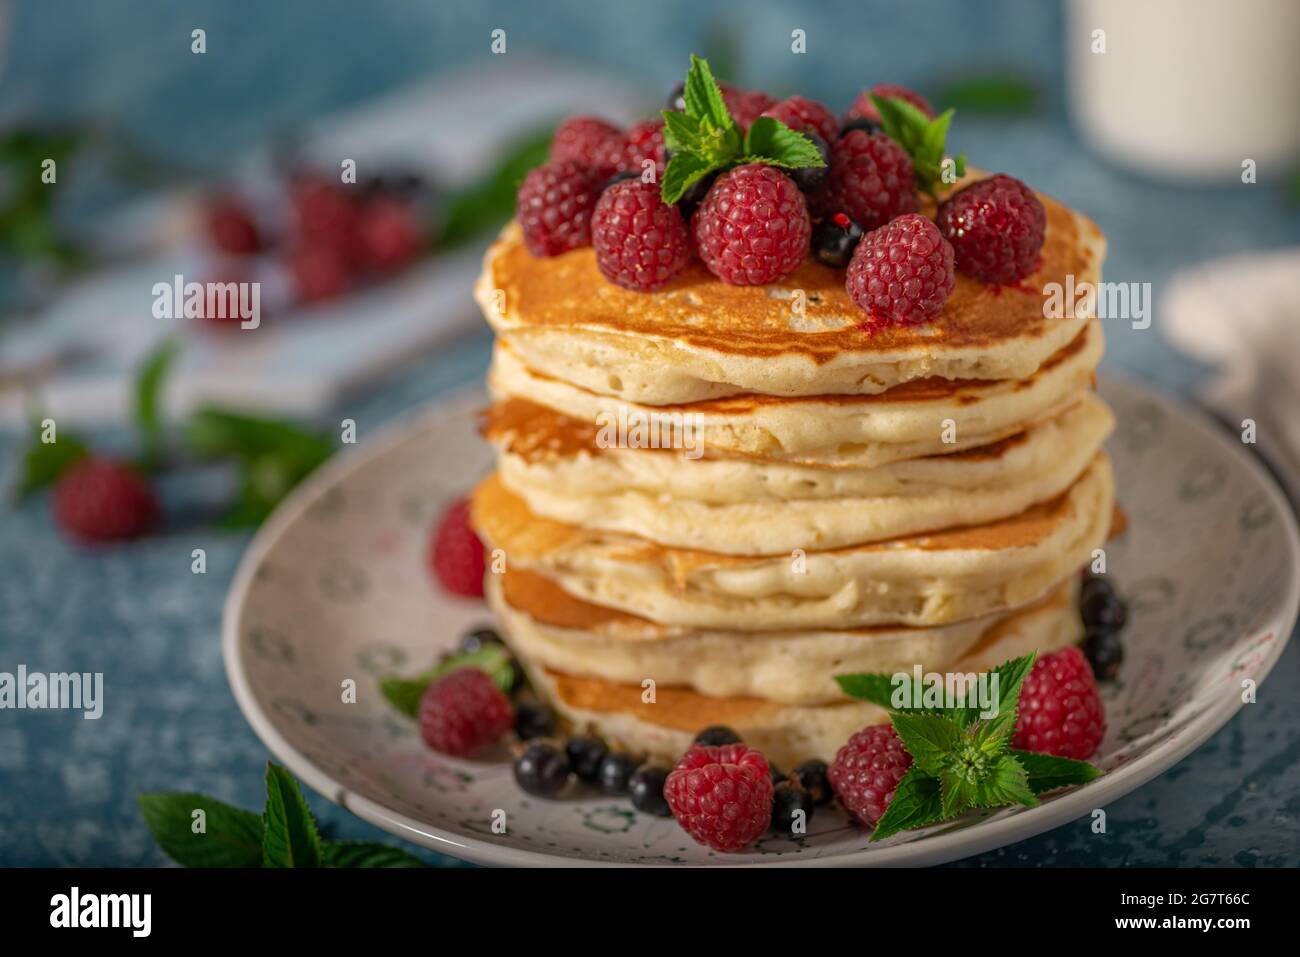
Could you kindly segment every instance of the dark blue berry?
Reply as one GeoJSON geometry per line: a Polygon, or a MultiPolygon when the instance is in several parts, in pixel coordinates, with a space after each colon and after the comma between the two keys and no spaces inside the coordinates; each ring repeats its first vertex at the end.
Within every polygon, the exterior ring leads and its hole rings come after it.
{"type": "Polygon", "coordinates": [[[640,762],[630,754],[615,752],[607,755],[601,762],[598,775],[599,784],[603,793],[614,796],[628,795],[631,778],[636,771],[640,762]]]}
{"type": "Polygon", "coordinates": [[[742,742],[740,736],[729,727],[721,725],[714,725],[704,729],[695,736],[694,743],[709,746],[721,746],[742,742]]]}
{"type": "Polygon", "coordinates": [[[606,746],[597,739],[585,737],[575,737],[568,740],[565,749],[571,768],[580,781],[590,784],[599,783],[603,763],[608,753],[606,746]]]}
{"type": "Polygon", "coordinates": [[[811,239],[811,248],[814,255],[820,262],[833,268],[846,268],[863,234],[861,229],[843,213],[839,213],[825,219],[814,226],[811,239]]]}
{"type": "Polygon", "coordinates": [[[823,160],[823,165],[818,167],[803,167],[795,168],[785,171],[801,191],[807,194],[814,192],[823,185],[829,172],[830,156],[829,146],[823,138],[815,133],[805,130],[804,134],[818,150],[823,160]]]}
{"type": "Polygon", "coordinates": [[[769,762],[769,767],[771,779],[774,786],[786,780],[787,776],[781,771],[775,763],[769,762]]]}
{"type": "Polygon", "coordinates": [[[1117,677],[1124,655],[1123,646],[1115,631],[1088,631],[1082,645],[1082,649],[1092,668],[1095,677],[1099,680],[1109,680],[1117,677]]]}
{"type": "Polygon", "coordinates": [[[828,767],[825,762],[815,759],[804,762],[794,769],[793,774],[810,797],[815,805],[821,805],[829,803],[833,796],[833,791],[828,778],[828,767]]]}
{"type": "Polygon", "coordinates": [[[858,129],[864,130],[869,136],[878,133],[883,132],[882,126],[877,122],[868,118],[862,117],[855,117],[847,120],[842,124],[839,135],[841,138],[853,130],[858,129]]]}
{"type": "Polygon", "coordinates": [[[803,788],[792,782],[786,781],[776,786],[773,797],[771,828],[776,832],[793,836],[803,836],[807,834],[807,826],[814,814],[814,802],[811,795],[803,788]]]}
{"type": "Polygon", "coordinates": [[[461,641],[460,652],[469,654],[476,653],[488,644],[503,644],[499,635],[494,629],[488,627],[482,627],[473,630],[466,634],[461,641]]]}
{"type": "Polygon", "coordinates": [[[639,178],[641,174],[638,172],[624,170],[615,173],[606,181],[602,187],[602,192],[607,189],[616,184],[627,180],[639,178]]]}
{"type": "Polygon", "coordinates": [[[632,776],[629,782],[630,801],[637,810],[660,817],[670,817],[672,813],[664,796],[663,790],[669,770],[660,766],[646,765],[637,770],[632,776]]]}
{"type": "Polygon", "coordinates": [[[1126,609],[1108,581],[1099,577],[1091,577],[1083,583],[1080,596],[1080,612],[1086,629],[1116,631],[1122,629],[1126,621],[1126,609]]]}
{"type": "Polygon", "coordinates": [[[556,727],[555,714],[546,706],[541,704],[523,703],[516,706],[515,723],[515,732],[520,739],[525,741],[541,737],[545,737],[553,734],[556,727]]]}
{"type": "Polygon", "coordinates": [[[527,793],[541,797],[554,796],[565,786],[570,770],[569,763],[563,752],[550,744],[530,744],[515,761],[513,769],[516,782],[527,793]]]}

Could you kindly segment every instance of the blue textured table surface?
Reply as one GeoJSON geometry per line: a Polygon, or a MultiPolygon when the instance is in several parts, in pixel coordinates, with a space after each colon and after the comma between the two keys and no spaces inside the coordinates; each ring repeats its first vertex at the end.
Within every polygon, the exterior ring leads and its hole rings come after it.
{"type": "MultiPolygon", "coordinates": [[[[102,720],[84,722],[76,713],[0,711],[0,865],[154,865],[166,862],[137,815],[135,795],[152,790],[199,790],[248,808],[262,805],[265,750],[237,709],[226,682],[219,650],[220,607],[248,536],[218,532],[204,519],[224,491],[221,474],[178,474],[163,485],[170,519],[164,533],[128,547],[90,554],[67,545],[55,532],[42,499],[0,512],[0,669],[103,671],[106,697],[102,720]],[[208,574],[190,574],[190,551],[207,549],[208,574]]],[[[347,102],[420,73],[429,63],[466,59],[465,48],[501,21],[523,43],[620,66],[666,89],[689,49],[700,47],[699,27],[605,34],[574,4],[560,4],[528,24],[504,14],[505,4],[357,5],[340,2],[311,4],[313,39],[296,40],[299,22],[262,8],[233,20],[228,8],[196,3],[199,14],[179,16],[167,3],[137,14],[129,32],[93,4],[20,5],[7,66],[8,114],[17,102],[71,115],[107,104],[153,133],[174,131],[178,152],[239,110],[240,120],[228,127],[234,142],[252,142],[279,123],[347,102]],[[194,68],[157,54],[160,36],[201,23],[255,65],[266,89],[284,89],[283,99],[264,97],[233,79],[196,78],[212,115],[180,105],[181,88],[158,78],[194,68]],[[156,77],[146,83],[127,53],[147,42],[156,77]],[[101,22],[109,40],[86,25],[101,22]]],[[[1112,323],[1106,363],[1171,391],[1190,392],[1206,371],[1173,353],[1161,336],[1160,294],[1175,269],[1219,255],[1300,242],[1300,219],[1267,184],[1201,192],[1139,180],[1109,167],[1083,149],[1059,109],[1059,14],[1053,5],[1005,2],[985,6],[981,24],[956,2],[923,14],[874,5],[822,4],[808,14],[780,4],[745,5],[755,12],[736,38],[754,75],[776,75],[772,89],[799,88],[841,106],[843,64],[863,62],[862,43],[876,61],[859,72],[920,85],[962,58],[959,47],[975,28],[991,39],[982,62],[1021,63],[1044,82],[1047,108],[1032,118],[1005,122],[958,120],[953,139],[981,167],[1010,171],[1092,215],[1109,236],[1107,279],[1153,283],[1156,296],[1154,325],[1143,332],[1112,323]],[[819,57],[791,58],[786,50],[792,25],[805,28],[819,57]],[[836,29],[851,8],[860,22],[888,23],[891,32],[836,29]]],[[[1108,834],[1092,835],[1086,819],[963,863],[967,865],[1300,865],[1300,647],[1292,642],[1258,698],[1195,754],[1108,809],[1108,834]]],[[[489,350],[487,332],[475,332],[410,366],[379,389],[326,416],[356,418],[361,436],[483,374],[489,350]]],[[[333,837],[394,840],[313,793],[312,806],[333,837]]],[[[687,2],[658,3],[658,22],[694,24],[687,2]]],[[[0,459],[11,468],[18,446],[13,435],[0,435],[0,459]]],[[[108,446],[125,436],[95,436],[108,446]]],[[[456,862],[420,851],[430,861],[456,862]]]]}

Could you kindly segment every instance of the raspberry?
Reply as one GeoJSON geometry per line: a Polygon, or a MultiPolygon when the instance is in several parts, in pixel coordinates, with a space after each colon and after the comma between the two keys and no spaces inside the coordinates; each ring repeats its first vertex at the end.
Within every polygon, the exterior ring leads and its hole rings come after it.
{"type": "Polygon", "coordinates": [[[123,463],[104,458],[88,457],[79,461],[60,477],[54,490],[53,509],[57,524],[72,538],[84,543],[131,539],[141,536],[153,526],[158,518],[159,508],[154,492],[142,476],[123,463]]]}
{"type": "Polygon", "coordinates": [[[261,251],[262,243],[258,229],[250,213],[238,199],[228,196],[214,198],[208,203],[205,211],[209,234],[214,245],[220,251],[234,255],[248,255],[261,251]]]}
{"type": "MultiPolygon", "coordinates": [[[[552,162],[571,161],[587,166],[598,167],[597,158],[609,155],[621,148],[623,137],[618,128],[605,120],[592,116],[575,116],[567,119],[557,128],[552,139],[549,156],[552,162]]],[[[613,173],[613,164],[600,168],[603,173],[613,173]]]]}
{"type": "Polygon", "coordinates": [[[766,110],[775,105],[777,101],[766,93],[756,90],[743,90],[722,84],[721,91],[729,113],[741,130],[745,131],[753,121],[766,110]]]}
{"type": "Polygon", "coordinates": [[[1014,178],[1000,174],[965,187],[952,195],[940,207],[935,221],[943,234],[953,245],[957,269],[990,283],[1007,284],[1015,283],[1036,271],[1045,236],[1046,214],[1041,201],[1025,184],[1014,178]]]}
{"type": "Polygon", "coordinates": [[[883,815],[893,797],[895,789],[912,764],[912,758],[890,724],[869,726],[853,735],[839,750],[827,773],[827,777],[844,807],[862,824],[872,828],[883,815]]]}
{"type": "Polygon", "coordinates": [[[852,130],[833,143],[831,165],[824,192],[817,199],[818,210],[825,215],[844,212],[865,231],[870,231],[905,213],[915,212],[919,207],[916,191],[916,180],[910,157],[893,139],[881,133],[870,134],[862,130],[852,130]]]}
{"type": "Polygon", "coordinates": [[[492,744],[513,725],[513,714],[510,702],[485,671],[474,667],[460,667],[430,684],[420,699],[418,715],[421,734],[425,742],[435,751],[458,757],[467,757],[492,744]]]}
{"type": "Polygon", "coordinates": [[[380,273],[393,272],[407,265],[418,256],[422,245],[421,226],[410,203],[398,198],[380,196],[367,201],[363,206],[358,226],[358,238],[362,258],[367,268],[380,273]]]}
{"type": "Polygon", "coordinates": [[[439,582],[449,592],[467,597],[483,597],[484,547],[469,523],[469,501],[463,497],[450,505],[441,518],[430,544],[429,560],[439,582]]]}
{"type": "Polygon", "coordinates": [[[762,115],[776,119],[793,129],[801,132],[808,130],[821,136],[828,144],[835,142],[839,132],[840,123],[829,109],[819,102],[797,95],[786,98],[764,111],[762,115]]]}
{"type": "Polygon", "coordinates": [[[1083,653],[1076,647],[1071,646],[1037,660],[1024,682],[1018,704],[1018,716],[1012,747],[1086,761],[1097,749],[1105,733],[1105,716],[1092,669],[1083,653]]]}
{"type": "Polygon", "coordinates": [[[740,743],[721,746],[695,745],[679,759],[664,786],[664,796],[676,820],[696,841],[722,852],[738,852],[760,837],[771,825],[773,789],[769,764],[761,753],[740,743]]]}
{"type": "Polygon", "coordinates": [[[298,236],[301,242],[316,246],[327,245],[333,247],[351,264],[358,250],[357,228],[359,212],[358,205],[341,185],[325,177],[312,173],[298,176],[292,183],[290,190],[298,236]]]}
{"type": "Polygon", "coordinates": [[[658,185],[644,183],[634,178],[614,184],[604,191],[592,216],[592,241],[600,271],[610,281],[627,289],[648,292],[662,287],[683,269],[691,255],[688,231],[678,209],[662,202],[658,185]]]}
{"type": "Polygon", "coordinates": [[[859,242],[847,270],[846,289],[855,302],[876,322],[919,324],[939,313],[955,285],[952,247],[931,221],[918,214],[906,214],[869,233],[859,242]]]}
{"type": "Polygon", "coordinates": [[[602,174],[574,161],[560,161],[547,164],[530,171],[525,177],[517,193],[517,214],[528,250],[535,256],[554,256],[590,243],[590,215],[598,197],[602,174]]]}
{"type": "Polygon", "coordinates": [[[288,265],[297,301],[303,303],[310,303],[332,298],[344,292],[352,282],[352,269],[347,255],[333,244],[324,242],[301,243],[287,254],[288,265]]]}
{"type": "MultiPolygon", "coordinates": [[[[901,99],[915,106],[929,117],[933,117],[934,113],[932,106],[923,96],[903,86],[895,84],[877,84],[869,91],[879,97],[901,99]]],[[[878,122],[882,119],[865,91],[860,93],[847,113],[845,118],[862,117],[878,122]]]]}
{"type": "Polygon", "coordinates": [[[811,224],[803,196],[792,180],[771,166],[750,163],[720,175],[693,216],[692,229],[700,257],[711,271],[725,282],[734,285],[754,285],[775,282],[792,272],[809,252],[811,224]]]}
{"type": "Polygon", "coordinates": [[[616,171],[627,171],[639,174],[643,172],[643,163],[647,158],[655,162],[657,177],[662,175],[665,164],[665,149],[662,120],[647,120],[635,124],[627,129],[620,140],[615,165],[616,171]]]}

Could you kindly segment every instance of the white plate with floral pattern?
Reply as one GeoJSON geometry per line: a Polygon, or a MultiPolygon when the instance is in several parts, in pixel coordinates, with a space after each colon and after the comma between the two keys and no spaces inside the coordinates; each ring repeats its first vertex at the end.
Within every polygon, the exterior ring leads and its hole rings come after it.
{"type": "Polygon", "coordinates": [[[1106,773],[1095,782],[1047,797],[1036,808],[1005,808],[872,843],[837,807],[819,809],[800,839],[769,835],[743,854],[720,854],[693,843],[674,821],[638,813],[624,800],[592,795],[554,801],[529,797],[515,786],[507,760],[453,760],[425,749],[413,723],[394,710],[378,691],[381,676],[422,671],[470,627],[491,621],[483,603],[447,597],[432,583],[425,559],[429,529],[446,503],[464,492],[492,465],[490,451],[475,433],[471,413],[482,397],[458,396],[329,463],[294,492],[255,537],[236,575],[225,611],[223,645],[228,676],[240,707],[267,747],[303,782],[371,823],[423,846],[478,863],[510,865],[918,865],[939,863],[994,849],[1091,814],[1170,767],[1226,723],[1243,703],[1245,685],[1263,682],[1292,632],[1300,599],[1300,544],[1292,511],[1273,480],[1243,446],[1203,416],[1130,381],[1105,378],[1102,388],[1120,423],[1109,445],[1130,529],[1108,548],[1109,574],[1130,607],[1121,679],[1104,687],[1108,731],[1095,761],[1106,773]],[[356,703],[347,703],[342,690],[348,678],[356,682],[356,703]],[[493,814],[505,810],[506,832],[493,833],[493,814]]]}

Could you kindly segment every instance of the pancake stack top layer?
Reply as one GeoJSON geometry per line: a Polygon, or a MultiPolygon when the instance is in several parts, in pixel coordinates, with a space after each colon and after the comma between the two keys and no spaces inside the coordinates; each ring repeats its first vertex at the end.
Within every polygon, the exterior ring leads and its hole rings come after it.
{"type": "Polygon", "coordinates": [[[1105,244],[1094,223],[1044,196],[1048,230],[1037,272],[1014,286],[991,286],[961,274],[943,311],[929,324],[861,329],[862,312],[845,293],[843,273],[808,259],[780,283],[730,287],[695,262],[657,293],[630,292],[604,280],[590,247],[536,259],[512,223],[489,250],[475,293],[498,337],[480,429],[498,452],[498,466],[473,495],[473,520],[484,544],[504,555],[504,573],[488,575],[487,594],[535,687],[574,725],[634,750],[671,760],[704,725],[728,723],[782,767],[814,756],[828,761],[852,732],[885,717],[875,706],[848,700],[833,679],[839,672],[982,670],[1030,650],[1046,653],[1081,637],[1074,602],[1079,570],[1112,532],[1113,479],[1102,445],[1114,422],[1092,387],[1103,344],[1100,324],[1087,316],[1045,319],[1042,292],[1047,283],[1098,282],[1105,244]]]}

